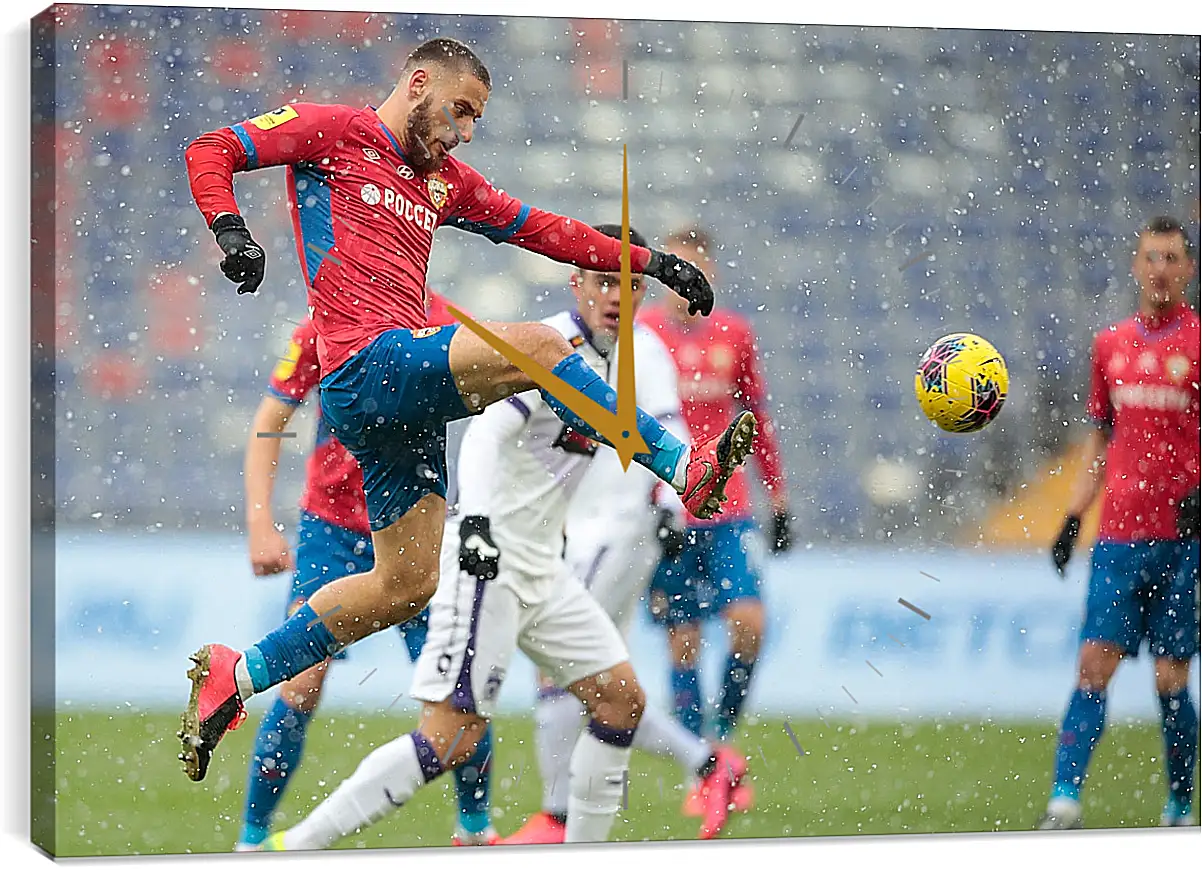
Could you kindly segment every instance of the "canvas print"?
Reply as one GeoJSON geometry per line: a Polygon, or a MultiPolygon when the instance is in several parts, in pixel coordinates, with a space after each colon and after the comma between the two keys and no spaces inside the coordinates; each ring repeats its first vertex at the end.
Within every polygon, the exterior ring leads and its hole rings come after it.
{"type": "Polygon", "coordinates": [[[1198,307],[1200,41],[1195,36],[57,4],[32,19],[33,842],[56,857],[809,837],[1197,826],[1200,337],[1198,307]]]}

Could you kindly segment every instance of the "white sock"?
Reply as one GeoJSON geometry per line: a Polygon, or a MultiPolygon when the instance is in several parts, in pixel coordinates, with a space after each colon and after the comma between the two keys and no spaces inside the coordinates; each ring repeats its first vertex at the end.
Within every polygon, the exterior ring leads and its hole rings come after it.
{"type": "Polygon", "coordinates": [[[682,726],[676,719],[656,709],[647,708],[634,735],[633,748],[672,758],[691,775],[704,765],[713,753],[712,747],[707,743],[682,726]]]}
{"type": "MultiPolygon", "coordinates": [[[[324,849],[351,833],[373,824],[411,799],[415,792],[437,773],[430,770],[430,763],[423,769],[413,735],[407,734],[376,749],[363,760],[353,775],[341,783],[308,817],[283,834],[284,851],[324,849]]],[[[427,758],[434,752],[426,742],[427,758]]],[[[436,758],[431,762],[441,770],[436,758]]]]}
{"type": "Polygon", "coordinates": [[[536,727],[534,740],[543,787],[543,812],[561,815],[568,813],[570,786],[570,764],[574,745],[586,720],[584,706],[577,698],[568,693],[538,699],[535,711],[536,727]]]}
{"type": "Polygon", "coordinates": [[[607,840],[616,814],[621,805],[631,752],[631,747],[621,747],[601,742],[587,729],[580,734],[570,760],[570,794],[565,842],[602,842],[607,840]]]}
{"type": "Polygon", "coordinates": [[[684,492],[687,482],[687,468],[690,460],[691,452],[691,445],[686,444],[684,451],[681,456],[675,469],[671,484],[678,494],[684,492]]]}
{"type": "Polygon", "coordinates": [[[245,655],[241,655],[235,665],[235,675],[236,686],[241,700],[244,701],[256,694],[253,686],[253,682],[249,673],[245,655]]]}

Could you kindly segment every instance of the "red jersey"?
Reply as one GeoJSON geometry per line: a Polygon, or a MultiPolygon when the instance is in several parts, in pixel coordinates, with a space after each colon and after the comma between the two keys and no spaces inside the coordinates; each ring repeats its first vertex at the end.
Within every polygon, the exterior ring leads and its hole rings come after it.
{"type": "Polygon", "coordinates": [[[1096,336],[1093,349],[1092,382],[1087,412],[1097,422],[1113,429],[1106,453],[1105,492],[1100,519],[1098,539],[1118,542],[1177,539],[1177,502],[1200,481],[1200,351],[1202,332],[1198,315],[1184,303],[1157,323],[1137,315],[1108,327],[1096,336]]]}
{"type": "MultiPolygon", "coordinates": [[[[355,458],[329,431],[319,411],[316,444],[307,461],[305,485],[300,502],[301,509],[332,524],[370,538],[371,533],[363,491],[362,473],[355,458]]],[[[321,380],[317,351],[317,334],[312,320],[304,320],[293,332],[287,353],[278,363],[269,381],[269,392],[279,400],[297,407],[321,380]]],[[[426,324],[431,326],[448,325],[454,321],[446,308],[446,300],[437,293],[429,292],[429,316],[426,324]]]]}
{"type": "MultiPolygon", "coordinates": [[[[448,155],[440,171],[422,177],[409,164],[396,138],[371,107],[298,103],[202,136],[187,148],[186,161],[192,193],[208,225],[221,213],[239,213],[233,194],[234,172],[285,164],[298,251],[309,288],[309,310],[318,334],[317,350],[322,373],[328,374],[386,330],[419,327],[426,323],[423,292],[434,231],[443,224],[480,234],[495,243],[507,242],[581,268],[598,271],[619,271],[621,242],[579,222],[536,209],[497,189],[469,166],[448,155]]],[[[647,249],[632,245],[632,269],[641,273],[651,256],[647,249]]]]}
{"type": "MultiPolygon", "coordinates": [[[[682,326],[668,316],[659,304],[642,308],[638,319],[655,331],[671,352],[679,373],[679,393],[684,417],[694,440],[708,438],[723,431],[740,410],[749,410],[757,414],[758,430],[754,454],[766,488],[773,493],[786,484],[774,427],[766,406],[766,392],[758,361],[758,351],[751,326],[744,318],[730,311],[717,309],[708,317],[692,318],[687,326],[682,326]]],[[[752,514],[751,490],[741,466],[726,485],[728,500],[723,506],[723,513],[711,521],[689,520],[700,525],[745,518],[752,514]]]]}

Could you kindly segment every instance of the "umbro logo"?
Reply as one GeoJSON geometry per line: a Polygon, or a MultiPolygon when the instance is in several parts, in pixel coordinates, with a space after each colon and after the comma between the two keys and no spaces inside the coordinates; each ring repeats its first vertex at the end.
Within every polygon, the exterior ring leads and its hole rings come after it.
{"type": "Polygon", "coordinates": [[[379,162],[381,158],[380,154],[373,148],[366,147],[362,149],[365,157],[369,161],[375,163],[379,162]]]}

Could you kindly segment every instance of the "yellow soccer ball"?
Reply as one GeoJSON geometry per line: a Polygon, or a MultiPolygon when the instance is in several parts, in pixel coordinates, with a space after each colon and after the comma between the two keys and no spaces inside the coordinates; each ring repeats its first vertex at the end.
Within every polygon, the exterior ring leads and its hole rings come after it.
{"type": "Polygon", "coordinates": [[[915,392],[922,411],[931,421],[947,432],[963,434],[980,431],[998,416],[1008,393],[1008,371],[1002,356],[988,341],[971,333],[954,333],[940,338],[921,357],[915,380],[915,392]]]}

